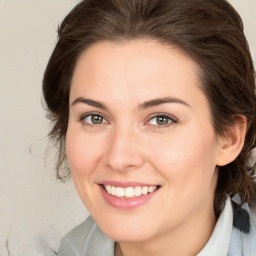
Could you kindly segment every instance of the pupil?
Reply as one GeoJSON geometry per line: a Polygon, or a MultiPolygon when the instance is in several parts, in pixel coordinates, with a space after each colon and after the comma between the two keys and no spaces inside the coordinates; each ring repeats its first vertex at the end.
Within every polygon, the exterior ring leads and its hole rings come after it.
{"type": "Polygon", "coordinates": [[[98,124],[102,122],[102,118],[100,116],[96,115],[95,115],[93,116],[92,117],[92,121],[94,124],[98,124]]]}
{"type": "Polygon", "coordinates": [[[157,123],[160,125],[167,124],[168,123],[168,119],[165,117],[158,117],[157,119],[157,123]]]}

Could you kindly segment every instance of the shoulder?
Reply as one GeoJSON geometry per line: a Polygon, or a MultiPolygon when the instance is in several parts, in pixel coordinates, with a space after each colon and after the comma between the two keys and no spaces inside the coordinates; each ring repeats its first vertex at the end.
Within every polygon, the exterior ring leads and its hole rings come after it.
{"type": "Polygon", "coordinates": [[[79,255],[81,256],[86,255],[101,255],[114,256],[114,242],[103,233],[99,228],[91,216],[89,216],[85,221],[70,231],[61,241],[60,248],[59,246],[58,256],[62,256],[79,255]]]}
{"type": "Polygon", "coordinates": [[[68,239],[74,240],[76,241],[80,240],[82,241],[86,240],[87,237],[94,228],[95,228],[96,224],[91,216],[88,216],[86,220],[79,225],[74,228],[65,236],[63,240],[68,239]]]}
{"type": "Polygon", "coordinates": [[[61,241],[58,253],[58,255],[63,256],[68,255],[68,253],[74,253],[74,249],[77,252],[82,252],[83,248],[82,248],[86,241],[93,228],[96,224],[90,215],[86,220],[79,225],[74,228],[66,235],[64,237],[61,241]]]}

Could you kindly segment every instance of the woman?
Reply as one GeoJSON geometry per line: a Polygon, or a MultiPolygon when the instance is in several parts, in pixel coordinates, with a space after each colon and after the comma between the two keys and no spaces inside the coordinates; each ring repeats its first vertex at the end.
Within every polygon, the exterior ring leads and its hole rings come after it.
{"type": "Polygon", "coordinates": [[[256,202],[255,169],[249,158],[256,143],[256,107],[254,70],[241,19],[236,11],[225,0],[86,0],[77,5],[66,17],[59,28],[59,39],[47,66],[43,82],[44,97],[53,125],[50,135],[59,144],[59,157],[57,165],[58,178],[65,178],[66,162],[69,166],[78,194],[92,216],[62,239],[58,255],[122,255],[126,256],[147,255],[256,255],[256,232],[248,204],[252,207],[256,202]],[[230,200],[234,195],[238,195],[240,204],[230,200]]]}

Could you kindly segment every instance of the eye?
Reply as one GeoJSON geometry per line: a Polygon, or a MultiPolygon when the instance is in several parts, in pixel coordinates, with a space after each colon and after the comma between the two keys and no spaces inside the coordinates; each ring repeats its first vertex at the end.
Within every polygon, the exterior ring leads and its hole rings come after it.
{"type": "Polygon", "coordinates": [[[176,123],[177,121],[173,118],[167,115],[157,115],[159,116],[155,116],[150,119],[148,123],[151,125],[158,126],[165,126],[172,123],[176,123]]]}
{"type": "Polygon", "coordinates": [[[107,123],[107,122],[101,115],[97,114],[89,114],[82,118],[82,121],[87,124],[94,125],[98,125],[103,123],[107,123]]]}

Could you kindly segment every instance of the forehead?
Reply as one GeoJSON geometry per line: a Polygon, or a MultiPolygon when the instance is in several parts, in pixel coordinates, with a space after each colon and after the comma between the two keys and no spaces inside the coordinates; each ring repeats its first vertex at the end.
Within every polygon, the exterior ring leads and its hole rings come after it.
{"type": "Polygon", "coordinates": [[[162,82],[169,79],[182,81],[178,78],[181,73],[183,78],[187,78],[199,85],[200,83],[199,77],[200,69],[198,65],[192,59],[188,57],[180,50],[177,47],[164,45],[156,41],[143,40],[139,40],[116,42],[103,41],[92,45],[82,53],[78,60],[74,71],[71,85],[73,87],[82,83],[86,84],[90,81],[95,85],[105,79],[106,86],[108,82],[113,82],[119,80],[123,86],[125,82],[128,84],[134,83],[136,81],[140,82],[155,83],[162,82]]]}
{"type": "Polygon", "coordinates": [[[106,41],[94,44],[83,52],[80,57],[75,68],[71,85],[70,101],[72,101],[77,97],[89,97],[97,100],[112,101],[116,99],[129,102],[134,101],[142,102],[152,98],[171,96],[172,97],[177,97],[185,101],[192,100],[197,101],[199,96],[205,98],[200,88],[201,84],[199,77],[200,69],[196,62],[187,56],[175,46],[167,46],[156,41],[142,40],[124,41],[119,43],[106,41]]]}

